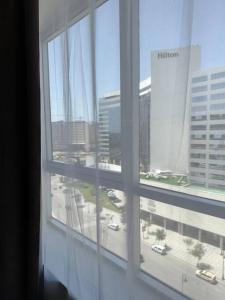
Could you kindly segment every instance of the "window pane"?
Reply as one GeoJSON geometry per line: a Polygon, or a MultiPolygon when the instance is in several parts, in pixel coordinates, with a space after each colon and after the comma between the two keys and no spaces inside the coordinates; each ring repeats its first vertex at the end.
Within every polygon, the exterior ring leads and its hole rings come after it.
{"type": "Polygon", "coordinates": [[[51,179],[51,196],[52,212],[52,216],[64,224],[81,233],[85,235],[89,238],[96,241],[96,195],[95,186],[88,183],[73,179],[63,176],[55,174],[52,174],[51,179]]]}
{"type": "Polygon", "coordinates": [[[99,167],[108,170],[117,171],[121,171],[121,144],[120,99],[120,59],[119,28],[119,0],[109,0],[98,8],[96,12],[96,68],[97,90],[98,112],[98,126],[99,162],[99,167]]]}
{"type": "Polygon", "coordinates": [[[95,146],[96,142],[95,137],[95,125],[93,113],[93,102],[91,93],[91,65],[90,54],[89,21],[88,17],[85,17],[70,27],[68,31],[63,33],[48,43],[49,74],[50,86],[50,101],[51,117],[52,145],[53,159],[68,162],[73,162],[80,165],[91,166],[95,166],[95,146]]]}
{"type": "Polygon", "coordinates": [[[198,0],[190,1],[179,0],[171,1],[140,0],[139,18],[140,22],[139,32],[140,44],[140,95],[139,100],[140,140],[140,182],[146,184],[186,193],[224,200],[225,190],[221,182],[212,176],[211,168],[218,170],[218,175],[225,175],[222,160],[218,159],[224,157],[219,155],[224,155],[225,105],[224,83],[225,65],[225,35],[219,35],[225,24],[225,20],[222,12],[225,8],[225,3],[219,0],[215,2],[198,0]],[[212,167],[212,155],[217,155],[217,162],[212,167]],[[205,31],[209,23],[213,24],[209,33],[205,31]],[[204,179],[200,173],[204,173],[204,179]]]}
{"type": "Polygon", "coordinates": [[[225,220],[200,213],[195,212],[159,202],[152,199],[140,198],[140,237],[141,253],[143,257],[143,261],[141,264],[141,269],[173,287],[186,295],[192,299],[216,299],[220,300],[224,299],[225,287],[223,280],[224,274],[224,261],[225,237],[225,220]],[[209,273],[201,272],[203,270],[209,273]]]}
{"type": "MultiPolygon", "coordinates": [[[[82,181],[55,174],[51,174],[51,195],[52,217],[67,225],[96,242],[97,237],[96,234],[96,187],[89,183],[82,181]]],[[[126,220],[125,205],[126,201],[124,193],[120,191],[101,186],[99,187],[100,207],[100,220],[101,224],[100,233],[101,245],[108,250],[126,259],[126,220]]]]}

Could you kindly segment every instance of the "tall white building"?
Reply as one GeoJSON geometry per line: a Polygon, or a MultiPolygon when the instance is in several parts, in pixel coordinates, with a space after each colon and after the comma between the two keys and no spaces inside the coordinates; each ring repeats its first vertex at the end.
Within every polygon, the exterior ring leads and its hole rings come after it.
{"type": "Polygon", "coordinates": [[[190,176],[191,182],[200,185],[213,188],[225,188],[225,67],[220,67],[196,72],[193,74],[192,83],[192,94],[191,117],[190,151],[190,176]]]}
{"type": "Polygon", "coordinates": [[[171,49],[163,49],[151,52],[151,94],[150,117],[150,165],[151,169],[171,170],[174,173],[188,174],[189,140],[189,123],[190,97],[189,92],[192,73],[200,69],[200,46],[192,46],[188,47],[171,49]]]}

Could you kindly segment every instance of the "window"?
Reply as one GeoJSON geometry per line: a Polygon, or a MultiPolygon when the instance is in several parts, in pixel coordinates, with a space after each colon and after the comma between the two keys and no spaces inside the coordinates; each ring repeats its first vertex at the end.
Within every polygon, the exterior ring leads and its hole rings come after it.
{"type": "Polygon", "coordinates": [[[202,149],[202,150],[206,149],[206,145],[204,144],[191,144],[191,149],[202,149]]]}
{"type": "Polygon", "coordinates": [[[204,82],[208,80],[208,76],[204,75],[206,76],[194,77],[192,79],[192,83],[195,83],[204,82]]]}
{"type": "Polygon", "coordinates": [[[191,156],[191,158],[196,158],[205,159],[206,158],[206,154],[200,153],[192,153],[191,156]]]}
{"type": "Polygon", "coordinates": [[[225,140],[225,134],[210,134],[210,140],[225,140]]]}
{"type": "MultiPolygon", "coordinates": [[[[206,214],[192,211],[163,203],[155,200],[140,197],[140,229],[141,251],[144,255],[144,262],[140,264],[142,269],[184,293],[193,299],[204,299],[208,297],[208,293],[212,294],[212,289],[217,290],[207,283],[204,287],[200,292],[200,285],[203,283],[197,279],[194,271],[196,268],[196,264],[203,264],[203,268],[207,264],[214,267],[210,272],[214,274],[221,274],[222,262],[220,251],[224,244],[225,234],[224,228],[225,222],[223,219],[212,217],[206,214]],[[208,223],[216,225],[208,227],[208,223]],[[187,217],[191,215],[191,218],[187,217]]],[[[216,297],[222,300],[222,292],[218,291],[216,297]]]]}
{"type": "Polygon", "coordinates": [[[225,120],[225,114],[211,114],[210,116],[210,120],[225,120]]]}
{"type": "Polygon", "coordinates": [[[196,140],[205,140],[206,139],[206,135],[204,134],[191,134],[191,139],[196,140]]]}
{"type": "Polygon", "coordinates": [[[225,110],[225,103],[220,103],[218,104],[214,104],[210,105],[210,109],[213,110],[225,110]]]}
{"type": "MultiPolygon", "coordinates": [[[[225,289],[221,280],[223,259],[219,254],[225,247],[224,217],[225,209],[224,201],[225,187],[223,181],[225,174],[224,153],[224,114],[212,110],[225,110],[224,94],[211,94],[207,84],[208,79],[214,80],[210,89],[222,88],[222,84],[215,80],[224,77],[224,72],[218,73],[217,67],[225,68],[225,58],[220,59],[214,64],[215,50],[219,53],[218,57],[224,57],[220,39],[215,44],[215,49],[211,50],[211,41],[218,33],[212,25],[212,33],[205,32],[207,23],[198,0],[192,8],[190,1],[156,1],[150,0],[128,1],[109,0],[96,7],[95,58],[91,52],[89,16],[84,14],[69,24],[67,29],[53,36],[44,43],[44,75],[48,78],[45,91],[45,124],[46,130],[44,171],[49,179],[50,217],[67,226],[82,237],[85,245],[86,239],[98,244],[111,258],[116,256],[128,265],[139,261],[140,274],[146,273],[151,283],[154,277],[161,285],[172,287],[179,300],[180,292],[193,299],[202,299],[208,296],[223,300],[225,289]],[[198,268],[207,268],[216,273],[219,285],[212,286],[196,277],[196,267],[199,248],[201,253],[198,263],[198,268]],[[220,103],[209,104],[208,99],[221,99],[220,103]],[[126,5],[139,5],[139,14],[136,6],[125,11],[126,5]],[[127,255],[129,247],[134,248],[131,258],[127,255]],[[93,77],[92,63],[94,58],[96,66],[93,77]],[[193,16],[193,27],[189,29],[192,12],[193,16]],[[191,36],[183,36],[191,30],[191,36]],[[199,21],[203,27],[196,28],[199,21]],[[194,95],[204,91],[204,95],[194,95]]],[[[208,18],[224,28],[224,21],[216,19],[210,6],[206,4],[208,18]]],[[[214,7],[216,15],[221,11],[214,7]]]]}
{"type": "Polygon", "coordinates": [[[192,97],[192,102],[200,102],[207,101],[207,96],[205,95],[203,96],[198,96],[192,97]]]}
{"type": "Polygon", "coordinates": [[[225,72],[220,72],[216,73],[213,73],[211,76],[211,80],[220,79],[221,78],[225,78],[225,72]]]}
{"type": "Polygon", "coordinates": [[[211,99],[212,100],[216,100],[225,99],[225,93],[222,93],[218,94],[211,94],[210,100],[211,99]]]}
{"type": "Polygon", "coordinates": [[[205,86],[201,86],[193,87],[192,89],[192,93],[196,93],[200,92],[207,91],[208,87],[207,85],[203,85],[205,86]]]}
{"type": "Polygon", "coordinates": [[[218,150],[225,150],[225,144],[210,144],[209,147],[209,149],[218,150]]]}
{"type": "Polygon", "coordinates": [[[211,84],[211,88],[212,90],[217,89],[221,89],[225,88],[225,82],[220,82],[222,83],[211,84]]]}
{"type": "Polygon", "coordinates": [[[225,124],[212,124],[214,125],[210,125],[210,129],[213,130],[225,130],[225,124]]]}
{"type": "Polygon", "coordinates": [[[207,120],[207,116],[205,115],[195,115],[197,116],[192,116],[191,119],[193,121],[202,121],[207,120]]]}
{"type": "Polygon", "coordinates": [[[225,159],[225,155],[213,154],[209,154],[209,159],[214,160],[224,160],[225,159]]]}
{"type": "Polygon", "coordinates": [[[193,113],[196,112],[206,111],[207,109],[207,107],[205,106],[194,106],[193,108],[192,106],[192,111],[193,113]]]}
{"type": "Polygon", "coordinates": [[[191,130],[206,130],[206,125],[192,125],[191,128],[191,130]]]}

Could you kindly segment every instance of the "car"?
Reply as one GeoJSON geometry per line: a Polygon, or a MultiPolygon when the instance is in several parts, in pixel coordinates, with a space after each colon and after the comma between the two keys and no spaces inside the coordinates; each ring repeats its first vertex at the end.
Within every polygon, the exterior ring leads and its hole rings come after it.
{"type": "Polygon", "coordinates": [[[109,191],[108,193],[107,191],[107,196],[111,199],[116,199],[116,196],[114,192],[113,191],[109,191]]]}
{"type": "Polygon", "coordinates": [[[113,229],[111,230],[118,231],[119,229],[119,225],[114,223],[110,223],[109,225],[108,223],[108,228],[113,229]]]}
{"type": "Polygon", "coordinates": [[[196,273],[195,273],[197,277],[201,278],[211,283],[212,284],[213,284],[217,283],[216,276],[217,275],[213,273],[206,270],[201,270],[200,269],[196,270],[196,273]]]}
{"type": "Polygon", "coordinates": [[[153,245],[151,246],[153,247],[151,247],[153,251],[154,251],[162,255],[165,255],[166,253],[166,247],[161,245],[155,244],[153,245]]]}

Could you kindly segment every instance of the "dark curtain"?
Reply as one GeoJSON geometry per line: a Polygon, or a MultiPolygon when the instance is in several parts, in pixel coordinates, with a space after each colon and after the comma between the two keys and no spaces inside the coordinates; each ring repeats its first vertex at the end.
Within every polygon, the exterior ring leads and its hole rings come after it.
{"type": "Polygon", "coordinates": [[[1,83],[0,93],[1,97],[0,120],[1,125],[0,132],[0,168],[1,172],[0,185],[0,294],[0,300],[12,300],[41,299],[40,293],[38,296],[39,278],[39,240],[40,208],[40,103],[39,80],[39,46],[38,23],[38,0],[3,0],[0,4],[0,22],[1,26],[0,43],[0,61],[1,83]]]}

